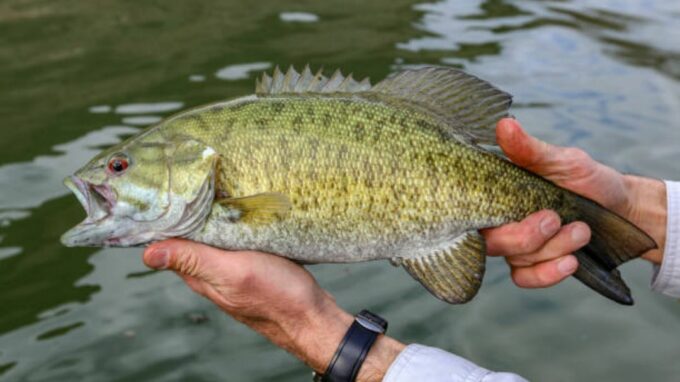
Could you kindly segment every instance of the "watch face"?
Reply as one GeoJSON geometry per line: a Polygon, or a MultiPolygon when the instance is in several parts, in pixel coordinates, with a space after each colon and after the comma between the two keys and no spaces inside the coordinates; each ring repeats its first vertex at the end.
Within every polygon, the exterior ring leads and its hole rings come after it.
{"type": "Polygon", "coordinates": [[[355,318],[356,322],[363,326],[365,328],[371,331],[378,333],[383,333],[385,332],[385,328],[380,324],[376,322],[375,322],[368,317],[366,317],[360,314],[361,315],[356,316],[355,318]]]}

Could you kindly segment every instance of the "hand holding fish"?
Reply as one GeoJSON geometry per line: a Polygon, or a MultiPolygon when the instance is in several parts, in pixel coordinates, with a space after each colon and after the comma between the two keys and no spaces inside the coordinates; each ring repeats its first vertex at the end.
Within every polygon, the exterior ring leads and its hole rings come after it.
{"type": "MultiPolygon", "coordinates": [[[[145,250],[143,259],[146,265],[152,268],[173,270],[197,293],[206,297],[231,316],[264,336],[278,346],[288,351],[306,363],[312,369],[323,372],[347,329],[353,320],[352,316],[340,308],[330,294],[320,287],[309,272],[303,267],[285,258],[260,252],[240,251],[225,251],[187,240],[171,239],[153,244],[145,250]]],[[[392,338],[381,336],[371,350],[357,377],[356,381],[381,381],[388,367],[405,346],[392,338]]]]}
{"type": "MultiPolygon", "coordinates": [[[[352,316],[340,308],[330,294],[321,288],[305,268],[283,257],[257,252],[241,252],[225,251],[191,241],[172,239],[152,244],[144,253],[144,262],[151,268],[173,270],[196,292],[210,299],[224,311],[302,360],[317,371],[323,371],[352,320],[352,316]]],[[[634,222],[649,232],[662,248],[665,240],[665,189],[662,183],[651,179],[623,175],[593,160],[580,150],[549,145],[526,134],[515,120],[503,119],[498,123],[497,133],[500,146],[512,161],[535,172],[564,187],[591,198],[634,222]]],[[[512,278],[518,286],[534,288],[554,285],[575,271],[577,262],[571,253],[585,245],[592,233],[585,223],[575,222],[560,227],[559,217],[553,210],[538,211],[519,222],[483,231],[490,255],[505,256],[512,270],[512,278]]],[[[387,336],[381,336],[370,352],[356,381],[379,381],[405,345],[387,336]]],[[[653,250],[643,257],[655,263],[661,263],[662,250],[653,250]]]]}
{"type": "MultiPolygon", "coordinates": [[[[633,222],[653,237],[661,249],[650,250],[642,257],[656,264],[661,264],[665,239],[665,187],[661,181],[622,174],[617,171],[594,160],[586,153],[579,149],[553,146],[526,134],[516,120],[503,118],[497,125],[497,141],[504,152],[514,163],[548,179],[560,186],[593,200],[633,222]]],[[[519,222],[483,231],[487,244],[487,251],[489,256],[504,256],[511,268],[512,279],[518,286],[526,288],[539,288],[555,285],[576,271],[578,263],[572,253],[587,244],[591,236],[590,228],[583,222],[573,222],[560,227],[560,216],[551,210],[538,211],[519,222]]]]}

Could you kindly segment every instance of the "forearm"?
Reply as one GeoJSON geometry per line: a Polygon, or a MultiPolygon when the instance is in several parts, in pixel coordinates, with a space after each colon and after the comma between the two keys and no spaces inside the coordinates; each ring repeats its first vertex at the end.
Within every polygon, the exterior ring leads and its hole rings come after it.
{"type": "Polygon", "coordinates": [[[626,187],[629,191],[629,205],[628,210],[623,215],[652,237],[657,244],[657,249],[650,251],[643,255],[643,258],[653,263],[658,265],[662,263],[666,242],[667,210],[667,201],[666,186],[663,181],[654,179],[641,177],[626,174],[625,179],[626,187]]]}
{"type": "MultiPolygon", "coordinates": [[[[286,319],[278,320],[274,327],[273,321],[253,322],[244,322],[265,336],[278,346],[282,347],[301,360],[314,370],[323,373],[330,362],[338,346],[354,319],[352,315],[341,309],[330,295],[325,295],[315,309],[307,311],[295,317],[290,316],[286,319]]],[[[364,382],[382,381],[386,371],[406,345],[382,334],[375,342],[360,369],[356,381],[364,382]]]]}
{"type": "MultiPolygon", "coordinates": [[[[492,372],[456,355],[438,349],[415,344],[407,346],[394,339],[381,334],[372,347],[360,369],[356,381],[361,382],[375,382],[382,381],[397,382],[419,380],[451,382],[527,382],[516,374],[492,372]]],[[[324,372],[354,318],[338,306],[330,295],[326,295],[317,307],[295,317],[289,315],[287,319],[279,319],[276,324],[269,320],[258,322],[244,322],[267,337],[275,344],[285,349],[300,359],[317,372],[324,372]]]]}
{"type": "MultiPolygon", "coordinates": [[[[295,355],[304,361],[312,368],[318,372],[323,373],[330,362],[338,346],[354,319],[350,314],[340,308],[330,296],[323,311],[313,317],[309,317],[310,326],[307,331],[299,336],[295,346],[300,353],[295,355]]],[[[380,335],[373,345],[361,367],[356,380],[360,382],[368,382],[381,381],[389,367],[403,349],[405,345],[385,335],[380,335]]]]}

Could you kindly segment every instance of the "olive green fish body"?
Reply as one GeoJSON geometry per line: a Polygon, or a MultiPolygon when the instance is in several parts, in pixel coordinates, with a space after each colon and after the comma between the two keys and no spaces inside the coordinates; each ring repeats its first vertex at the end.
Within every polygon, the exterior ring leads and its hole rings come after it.
{"type": "Polygon", "coordinates": [[[438,298],[451,303],[464,303],[477,294],[485,269],[485,242],[478,230],[518,220],[540,209],[554,209],[564,221],[583,220],[593,228],[593,241],[575,254],[581,265],[574,276],[601,294],[624,304],[633,303],[628,290],[615,267],[655,246],[650,238],[624,219],[515,165],[482,147],[495,144],[494,123],[506,114],[512,97],[480,79],[450,68],[428,68],[402,71],[373,86],[336,73],[329,78],[308,69],[299,74],[291,68],[285,75],[279,71],[258,81],[255,95],[206,106],[179,114],[99,155],[66,182],[88,211],[88,218],[63,236],[66,245],[130,246],[171,237],[184,237],[225,249],[265,251],[306,263],[347,262],[387,259],[403,268],[438,298]]]}
{"type": "Polygon", "coordinates": [[[197,240],[229,249],[258,249],[309,262],[342,262],[406,256],[417,249],[448,241],[468,230],[494,226],[523,217],[542,208],[565,209],[560,206],[562,190],[547,185],[545,181],[485,151],[446,135],[439,121],[418,110],[393,106],[383,101],[347,95],[252,99],[222,107],[215,105],[196,111],[176,120],[167,130],[175,129],[179,135],[202,139],[221,155],[218,189],[234,198],[273,192],[286,195],[293,205],[286,217],[267,224],[233,223],[220,205],[214,208],[204,230],[191,237],[197,240]]]}

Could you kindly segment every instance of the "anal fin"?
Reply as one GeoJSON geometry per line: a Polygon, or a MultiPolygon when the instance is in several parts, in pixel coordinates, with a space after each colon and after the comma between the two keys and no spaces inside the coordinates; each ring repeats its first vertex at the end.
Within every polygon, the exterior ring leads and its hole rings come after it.
{"type": "Polygon", "coordinates": [[[483,237],[476,231],[469,231],[455,238],[449,247],[445,249],[436,250],[427,254],[401,259],[397,261],[412,277],[418,281],[432,294],[436,297],[451,304],[459,304],[466,303],[474,297],[481,285],[485,269],[485,243],[483,237]]]}

